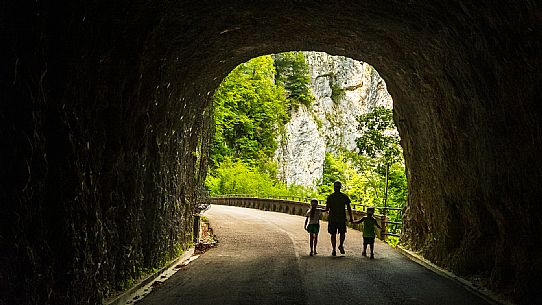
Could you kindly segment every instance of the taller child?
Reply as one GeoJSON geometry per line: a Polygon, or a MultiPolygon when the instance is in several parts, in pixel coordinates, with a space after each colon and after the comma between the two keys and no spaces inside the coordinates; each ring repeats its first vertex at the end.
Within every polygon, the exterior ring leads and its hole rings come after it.
{"type": "Polygon", "coordinates": [[[327,197],[326,207],[325,209],[328,213],[328,232],[331,236],[332,252],[332,256],[336,256],[336,234],[339,233],[340,241],[338,248],[341,254],[345,254],[344,243],[346,231],[346,213],[345,208],[348,210],[350,221],[353,221],[351,205],[350,204],[351,202],[348,196],[340,191],[342,186],[341,181],[334,181],[334,192],[327,197]]]}
{"type": "Polygon", "coordinates": [[[321,216],[322,210],[318,208],[318,201],[315,197],[311,201],[311,208],[307,211],[304,228],[309,232],[310,236],[310,256],[316,255],[317,253],[316,249],[317,247],[319,228],[320,228],[319,221],[321,216]]]}

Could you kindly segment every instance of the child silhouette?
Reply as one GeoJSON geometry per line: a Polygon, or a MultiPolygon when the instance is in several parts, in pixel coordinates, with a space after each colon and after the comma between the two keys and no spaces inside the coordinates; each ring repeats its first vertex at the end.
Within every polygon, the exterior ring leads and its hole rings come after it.
{"type": "Polygon", "coordinates": [[[319,229],[320,228],[319,221],[322,213],[322,209],[318,208],[318,200],[314,198],[311,201],[311,208],[307,212],[304,226],[306,231],[310,233],[310,256],[317,255],[316,246],[317,246],[319,229]]]}
{"type": "Polygon", "coordinates": [[[352,222],[355,223],[363,223],[363,246],[364,246],[362,254],[363,256],[367,256],[366,252],[367,248],[369,244],[371,253],[369,258],[374,259],[374,243],[376,234],[375,233],[375,226],[381,229],[380,225],[379,225],[374,217],[373,217],[375,209],[374,207],[367,207],[367,216],[362,217],[360,220],[352,222]]]}

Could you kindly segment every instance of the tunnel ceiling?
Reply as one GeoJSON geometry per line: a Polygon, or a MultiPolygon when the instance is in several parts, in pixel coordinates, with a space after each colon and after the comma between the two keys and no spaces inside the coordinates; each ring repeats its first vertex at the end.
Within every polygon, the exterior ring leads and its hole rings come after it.
{"type": "MultiPolygon", "coordinates": [[[[141,264],[151,264],[145,257],[166,251],[140,233],[123,233],[133,229],[123,220],[106,218],[112,210],[135,209],[133,222],[144,227],[158,207],[173,206],[177,215],[189,218],[181,204],[192,205],[206,168],[205,158],[195,159],[194,150],[205,156],[210,134],[210,98],[220,82],[237,65],[259,55],[295,50],[321,51],[371,63],[385,80],[394,101],[394,116],[404,147],[410,194],[405,216],[404,241],[432,261],[458,273],[483,275],[494,289],[507,293],[524,303],[538,291],[532,280],[542,269],[539,233],[541,228],[538,199],[542,192],[540,87],[541,4],[531,1],[493,1],[432,3],[427,1],[225,1],[221,4],[186,1],[146,1],[86,2],[71,1],[59,6],[44,3],[6,4],[3,9],[8,53],[3,60],[7,69],[2,84],[7,102],[2,104],[4,163],[2,196],[11,203],[8,210],[22,216],[11,237],[14,241],[31,236],[30,223],[37,221],[51,232],[62,231],[70,222],[79,223],[73,233],[62,235],[65,241],[73,241],[81,232],[102,227],[102,221],[111,221],[119,235],[128,234],[140,247],[141,264]],[[67,216],[66,223],[54,224],[52,215],[38,215],[39,211],[53,210],[67,216]],[[176,199],[137,199],[161,197],[159,190],[168,189],[176,199]],[[97,216],[82,216],[83,207],[97,216]]],[[[54,245],[22,255],[18,248],[7,251],[5,262],[21,262],[20,257],[44,256],[35,262],[37,269],[59,251],[54,245]]],[[[72,250],[59,252],[66,260],[73,260],[79,248],[108,248],[107,238],[97,234],[96,240],[74,242],[72,250]]],[[[112,278],[116,271],[110,270],[77,293],[92,293],[93,289],[108,294],[103,282],[112,278]]],[[[71,267],[53,267],[51,278],[71,267]]],[[[60,292],[66,283],[59,281],[50,287],[60,292]]],[[[162,223],[163,230],[152,234],[166,234],[171,224],[162,223]]],[[[181,243],[186,237],[168,233],[181,243]]]]}

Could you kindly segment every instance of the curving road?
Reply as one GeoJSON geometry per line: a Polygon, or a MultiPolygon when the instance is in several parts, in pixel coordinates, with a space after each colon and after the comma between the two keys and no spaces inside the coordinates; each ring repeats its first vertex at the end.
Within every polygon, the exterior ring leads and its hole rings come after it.
{"type": "Polygon", "coordinates": [[[218,246],[210,250],[166,281],[137,303],[138,305],[209,304],[320,304],[324,305],[339,304],[423,304],[454,305],[463,304],[476,305],[489,304],[452,281],[435,274],[398,253],[392,248],[377,240],[374,261],[361,256],[361,233],[350,229],[345,242],[346,255],[332,257],[326,221],[321,224],[319,254],[313,257],[309,256],[308,234],[303,230],[304,217],[226,206],[213,206],[205,213],[219,241],[218,246]]]}

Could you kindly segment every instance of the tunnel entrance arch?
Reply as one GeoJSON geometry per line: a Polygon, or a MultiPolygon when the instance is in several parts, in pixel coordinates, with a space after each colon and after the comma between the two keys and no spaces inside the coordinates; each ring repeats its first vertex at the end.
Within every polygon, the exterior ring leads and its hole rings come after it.
{"type": "Polygon", "coordinates": [[[399,135],[393,122],[392,112],[393,100],[386,88],[386,84],[371,65],[348,58],[320,52],[304,51],[294,51],[257,57],[239,65],[224,79],[213,96],[215,131],[214,143],[211,148],[210,169],[206,184],[211,196],[236,195],[265,198],[279,198],[291,196],[304,201],[316,196],[325,205],[325,199],[333,190],[333,181],[340,180],[343,184],[343,192],[349,195],[354,209],[364,211],[367,206],[376,206],[379,214],[388,215],[390,240],[394,245],[398,240],[402,225],[402,210],[406,203],[407,187],[399,135]]]}

